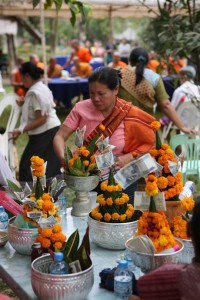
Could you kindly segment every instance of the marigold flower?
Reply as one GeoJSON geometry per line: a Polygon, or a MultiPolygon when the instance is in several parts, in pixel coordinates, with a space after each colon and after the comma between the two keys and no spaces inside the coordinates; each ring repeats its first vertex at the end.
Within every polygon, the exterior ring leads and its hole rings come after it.
{"type": "Polygon", "coordinates": [[[43,165],[44,164],[44,160],[38,156],[32,156],[30,160],[32,164],[33,163],[39,165],[43,165]]]}
{"type": "Polygon", "coordinates": [[[192,210],[194,208],[195,202],[191,197],[184,197],[186,198],[182,199],[180,205],[183,210],[188,211],[192,210]]]}
{"type": "Polygon", "coordinates": [[[39,171],[33,170],[32,173],[32,175],[37,177],[41,177],[45,174],[44,173],[39,171]]]}
{"type": "Polygon", "coordinates": [[[151,124],[152,129],[155,131],[157,131],[161,126],[160,122],[158,121],[153,121],[151,124]]]}
{"type": "Polygon", "coordinates": [[[168,184],[168,179],[166,177],[162,176],[158,178],[157,183],[159,189],[162,190],[167,188],[168,184]]]}
{"type": "Polygon", "coordinates": [[[51,200],[51,196],[47,193],[44,193],[41,198],[43,198],[41,199],[45,201],[46,200],[51,200]]]}
{"type": "Polygon", "coordinates": [[[103,217],[104,216],[100,213],[96,213],[94,216],[95,219],[97,220],[101,220],[103,217]]]}
{"type": "Polygon", "coordinates": [[[83,163],[84,166],[88,166],[89,165],[89,161],[88,160],[84,160],[83,163]]]}
{"type": "Polygon", "coordinates": [[[54,206],[52,202],[48,200],[44,201],[44,202],[42,206],[44,211],[50,211],[53,207],[54,206]]]}
{"type": "Polygon", "coordinates": [[[119,220],[120,216],[118,213],[114,213],[112,214],[111,215],[112,219],[115,220],[119,220]]]}
{"type": "Polygon", "coordinates": [[[36,237],[35,242],[37,242],[41,243],[43,238],[40,234],[39,236],[36,237]]]}
{"type": "Polygon", "coordinates": [[[53,227],[52,231],[54,232],[52,233],[58,233],[62,231],[62,228],[60,224],[55,224],[53,227]]]}
{"type": "Polygon", "coordinates": [[[83,150],[82,153],[83,156],[85,157],[89,156],[90,152],[87,150],[83,150]]]}
{"type": "Polygon", "coordinates": [[[55,249],[56,250],[60,250],[62,247],[63,246],[61,242],[57,242],[53,244],[53,246],[55,249]]]}
{"type": "Polygon", "coordinates": [[[111,197],[110,197],[106,199],[106,204],[109,206],[113,205],[113,201],[111,197]]]}
{"type": "Polygon", "coordinates": [[[138,155],[136,151],[133,151],[132,154],[133,158],[136,158],[137,156],[138,155]]]}
{"type": "Polygon", "coordinates": [[[38,229],[38,233],[41,234],[42,230],[42,229],[39,225],[38,229]]]}
{"type": "Polygon", "coordinates": [[[41,233],[42,237],[46,238],[50,238],[50,237],[52,233],[52,229],[50,228],[45,228],[41,230],[43,231],[41,233]]]}
{"type": "Polygon", "coordinates": [[[119,220],[121,221],[119,222],[124,222],[125,221],[127,217],[126,214],[121,214],[119,220]]]}
{"type": "Polygon", "coordinates": [[[111,215],[109,213],[105,213],[103,218],[104,218],[105,221],[108,222],[111,220],[111,215]]]}
{"type": "Polygon", "coordinates": [[[51,237],[50,238],[53,243],[58,242],[60,241],[61,237],[61,233],[60,232],[58,233],[52,233],[51,237]]]}
{"type": "Polygon", "coordinates": [[[74,162],[74,158],[72,158],[68,160],[68,167],[71,168],[73,166],[74,162]]]}
{"type": "Polygon", "coordinates": [[[102,124],[101,125],[100,123],[99,128],[101,131],[105,131],[106,127],[102,124]]]}
{"type": "Polygon", "coordinates": [[[51,243],[51,241],[47,238],[42,238],[41,243],[42,248],[47,249],[50,247],[51,243]]]}

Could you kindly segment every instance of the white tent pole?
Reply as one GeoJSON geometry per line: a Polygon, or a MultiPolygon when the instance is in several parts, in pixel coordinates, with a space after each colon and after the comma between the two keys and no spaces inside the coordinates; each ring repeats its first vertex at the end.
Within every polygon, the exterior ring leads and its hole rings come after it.
{"type": "Polygon", "coordinates": [[[46,43],[45,34],[44,17],[44,1],[42,0],[40,0],[40,25],[42,44],[42,54],[44,66],[44,81],[47,86],[47,68],[46,51],[46,43]]]}

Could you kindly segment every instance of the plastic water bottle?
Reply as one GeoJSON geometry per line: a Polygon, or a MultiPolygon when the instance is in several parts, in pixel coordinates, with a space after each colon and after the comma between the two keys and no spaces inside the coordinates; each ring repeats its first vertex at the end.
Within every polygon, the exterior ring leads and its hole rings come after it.
{"type": "Polygon", "coordinates": [[[129,270],[134,274],[136,280],[138,280],[140,278],[141,274],[140,268],[135,265],[131,255],[128,251],[125,251],[124,258],[127,262],[129,270]]]}
{"type": "Polygon", "coordinates": [[[59,211],[60,215],[62,215],[66,214],[67,204],[67,198],[65,193],[64,192],[62,193],[58,196],[58,201],[59,211]]]}
{"type": "Polygon", "coordinates": [[[114,274],[114,292],[117,300],[128,300],[128,298],[131,294],[132,296],[132,273],[128,268],[128,264],[126,260],[121,260],[114,274]]]}
{"type": "Polygon", "coordinates": [[[62,275],[67,274],[69,273],[68,268],[68,266],[66,262],[64,261],[63,254],[62,252],[55,252],[54,255],[54,260],[51,264],[49,268],[49,273],[52,274],[62,275]]]}
{"type": "Polygon", "coordinates": [[[0,231],[7,231],[8,223],[8,215],[5,211],[4,207],[2,206],[0,206],[0,231]]]}

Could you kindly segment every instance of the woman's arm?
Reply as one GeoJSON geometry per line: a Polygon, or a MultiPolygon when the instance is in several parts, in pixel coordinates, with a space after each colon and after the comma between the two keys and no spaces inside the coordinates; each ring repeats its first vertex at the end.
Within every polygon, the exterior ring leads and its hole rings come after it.
{"type": "Polygon", "coordinates": [[[159,102],[159,106],[163,112],[182,132],[187,133],[195,133],[195,130],[185,127],[185,126],[182,122],[174,108],[171,103],[168,99],[159,102]]]}
{"type": "Polygon", "coordinates": [[[73,130],[68,127],[64,125],[62,125],[56,134],[53,141],[54,150],[59,159],[61,163],[62,167],[66,168],[66,165],[64,155],[65,143],[69,137],[73,132],[73,130]]]}

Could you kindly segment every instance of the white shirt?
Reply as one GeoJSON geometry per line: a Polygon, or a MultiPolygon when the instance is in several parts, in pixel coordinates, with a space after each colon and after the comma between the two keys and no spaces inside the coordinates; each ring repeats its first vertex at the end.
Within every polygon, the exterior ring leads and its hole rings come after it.
{"type": "Polygon", "coordinates": [[[124,57],[128,58],[131,50],[131,48],[130,44],[126,43],[127,44],[120,43],[119,46],[118,50],[120,54],[121,57],[124,57]]]}

